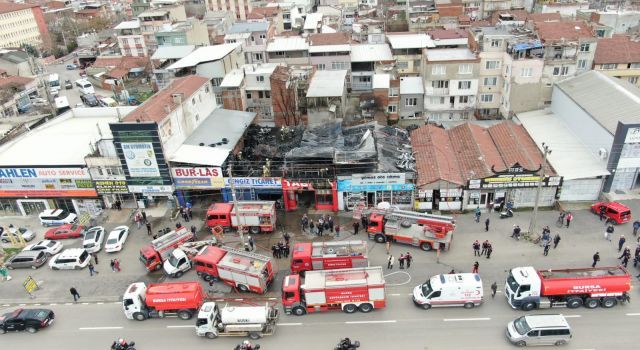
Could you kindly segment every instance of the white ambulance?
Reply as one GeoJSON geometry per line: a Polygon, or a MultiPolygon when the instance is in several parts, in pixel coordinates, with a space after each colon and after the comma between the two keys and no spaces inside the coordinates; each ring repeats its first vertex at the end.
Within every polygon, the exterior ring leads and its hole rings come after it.
{"type": "Polygon", "coordinates": [[[460,273],[458,274],[442,274],[434,276],[424,283],[415,287],[413,293],[413,300],[416,305],[425,309],[429,309],[432,307],[462,306],[469,309],[481,305],[483,298],[483,287],[481,278],[478,274],[470,273],[460,273]]]}

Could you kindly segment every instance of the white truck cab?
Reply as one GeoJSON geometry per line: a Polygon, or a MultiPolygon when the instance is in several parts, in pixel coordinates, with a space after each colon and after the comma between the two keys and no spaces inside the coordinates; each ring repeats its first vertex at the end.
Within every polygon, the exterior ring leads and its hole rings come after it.
{"type": "Polygon", "coordinates": [[[134,319],[134,314],[142,313],[142,310],[146,309],[146,304],[144,300],[146,294],[147,286],[142,282],[138,282],[130,285],[123,296],[123,311],[127,319],[134,319]]]}
{"type": "Polygon", "coordinates": [[[471,308],[481,305],[483,298],[483,287],[481,278],[478,274],[470,273],[460,273],[458,274],[442,274],[432,277],[424,283],[415,287],[413,293],[413,300],[416,305],[426,309],[433,307],[462,306],[466,308],[471,308]]]}
{"type": "Polygon", "coordinates": [[[258,339],[265,335],[273,335],[278,317],[277,310],[271,307],[267,304],[264,306],[227,306],[219,308],[217,303],[213,302],[207,302],[202,305],[198,314],[196,325],[196,334],[199,336],[206,336],[207,338],[214,339],[220,336],[247,336],[252,339],[258,339]]]}
{"type": "Polygon", "coordinates": [[[192,263],[189,257],[183,250],[179,249],[174,249],[169,256],[167,260],[163,263],[163,267],[165,272],[168,276],[177,278],[181,276],[192,267],[192,263]]]}
{"type": "Polygon", "coordinates": [[[505,286],[505,297],[512,308],[517,309],[521,307],[526,302],[532,301],[539,302],[542,282],[536,270],[532,267],[517,267],[510,270],[505,286]]]}

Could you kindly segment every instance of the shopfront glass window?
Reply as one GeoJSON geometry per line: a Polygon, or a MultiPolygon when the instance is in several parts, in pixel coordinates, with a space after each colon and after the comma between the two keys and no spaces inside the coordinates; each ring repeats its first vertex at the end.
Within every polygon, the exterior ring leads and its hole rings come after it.
{"type": "Polygon", "coordinates": [[[332,190],[323,190],[320,189],[316,190],[316,203],[319,204],[332,204],[333,202],[332,190]]]}
{"type": "Polygon", "coordinates": [[[393,204],[411,204],[412,195],[412,191],[397,191],[393,192],[393,204]]]}

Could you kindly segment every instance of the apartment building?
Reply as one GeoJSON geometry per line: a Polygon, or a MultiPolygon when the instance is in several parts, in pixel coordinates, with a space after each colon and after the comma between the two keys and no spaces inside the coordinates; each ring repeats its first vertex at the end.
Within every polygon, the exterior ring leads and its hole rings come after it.
{"type": "Polygon", "coordinates": [[[263,21],[259,22],[237,22],[231,26],[224,37],[225,43],[241,43],[245,58],[245,62],[250,64],[267,62],[267,44],[270,38],[274,36],[275,32],[275,28],[269,21],[263,21]]]}
{"type": "Polygon", "coordinates": [[[612,38],[598,39],[594,60],[593,70],[599,71],[605,75],[622,79],[640,87],[639,76],[640,78],[640,42],[632,41],[629,37],[618,36],[612,38]]]}
{"type": "Polygon", "coordinates": [[[284,31],[284,13],[283,9],[278,6],[273,7],[258,7],[253,9],[252,12],[247,15],[247,22],[270,22],[273,27],[274,27],[276,36],[280,34],[284,31]]]}
{"type": "Polygon", "coordinates": [[[319,70],[350,70],[351,66],[351,59],[350,55],[351,49],[350,38],[347,33],[324,33],[322,34],[314,34],[309,36],[309,48],[310,64],[319,70]]]}
{"type": "Polygon", "coordinates": [[[548,88],[544,96],[545,101],[550,101],[551,95],[551,86],[555,83],[568,77],[573,76],[591,70],[597,45],[597,39],[588,24],[582,21],[568,21],[564,22],[535,22],[534,27],[541,42],[544,47],[544,58],[545,66],[543,74],[543,78],[544,82],[548,88]]]}
{"type": "Polygon", "coordinates": [[[124,21],[117,25],[114,29],[116,31],[118,46],[122,55],[125,56],[148,56],[148,49],[141,30],[139,21],[137,19],[130,21],[124,21]]]}
{"type": "Polygon", "coordinates": [[[222,11],[230,11],[234,13],[236,18],[240,20],[247,20],[247,16],[253,9],[253,1],[249,0],[208,0],[208,6],[209,10],[217,12],[222,11]]]}
{"type": "Polygon", "coordinates": [[[305,39],[305,38],[298,36],[292,36],[290,37],[274,37],[267,45],[267,59],[269,63],[285,63],[289,65],[309,65],[309,45],[305,39]]]}
{"type": "Polygon", "coordinates": [[[423,79],[419,77],[400,77],[398,116],[399,114],[400,124],[414,124],[416,120],[422,121],[423,119],[425,94],[423,79]]]}
{"type": "Polygon", "coordinates": [[[427,34],[423,33],[408,33],[396,34],[388,33],[386,37],[389,43],[393,57],[396,61],[396,70],[399,75],[419,75],[421,72],[421,66],[423,58],[423,52],[428,48],[434,48],[435,44],[427,34]]]}
{"type": "Polygon", "coordinates": [[[381,73],[393,70],[393,56],[389,44],[359,44],[351,46],[351,89],[355,91],[372,90],[373,86],[373,78],[376,73],[381,73]]]}
{"type": "Polygon", "coordinates": [[[48,38],[49,34],[42,10],[39,5],[27,4],[18,4],[3,2],[0,5],[0,47],[5,48],[16,48],[26,44],[32,45],[36,47],[41,47],[43,43],[43,38],[48,38]]]}
{"type": "MultiPolygon", "coordinates": [[[[434,121],[466,120],[471,118],[476,107],[476,97],[478,93],[478,82],[480,58],[468,48],[441,48],[427,50],[425,57],[425,62],[422,75],[424,80],[425,88],[424,116],[427,122],[434,121]]],[[[478,98],[485,98],[485,103],[492,102],[488,96],[478,98]]]]}
{"type": "Polygon", "coordinates": [[[183,22],[187,20],[185,9],[183,5],[177,5],[179,6],[164,7],[156,9],[151,9],[141,13],[137,16],[140,23],[140,28],[142,35],[143,35],[149,52],[154,52],[157,48],[158,44],[155,34],[163,29],[165,25],[171,25],[177,22],[183,22]]]}
{"type": "Polygon", "coordinates": [[[164,25],[161,30],[157,32],[155,36],[158,46],[175,46],[186,45],[207,46],[211,44],[207,26],[205,22],[196,18],[188,18],[187,21],[164,25]]]}
{"type": "Polygon", "coordinates": [[[243,65],[242,69],[244,73],[244,91],[246,104],[245,111],[256,113],[256,122],[265,126],[275,126],[271,94],[271,76],[278,65],[279,64],[268,63],[264,64],[251,64],[243,65]]]}

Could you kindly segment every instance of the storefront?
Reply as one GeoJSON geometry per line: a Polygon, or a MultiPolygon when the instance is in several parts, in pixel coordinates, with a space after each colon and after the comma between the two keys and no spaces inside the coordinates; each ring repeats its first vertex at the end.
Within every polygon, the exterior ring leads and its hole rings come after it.
{"type": "MultiPolygon", "coordinates": [[[[467,189],[464,193],[464,200],[466,204],[466,209],[474,209],[479,206],[481,208],[491,207],[495,203],[499,203],[500,201],[513,202],[514,208],[523,207],[530,207],[534,206],[536,193],[538,184],[541,179],[540,169],[532,170],[524,168],[517,163],[503,172],[494,172],[495,176],[469,180],[467,189]]],[[[560,176],[546,176],[542,181],[542,190],[541,190],[538,204],[541,206],[552,206],[554,203],[558,194],[558,189],[561,185],[562,179],[560,176]]]]}
{"type": "Polygon", "coordinates": [[[119,201],[123,207],[131,207],[130,203],[134,202],[134,196],[129,191],[126,180],[94,180],[94,186],[97,192],[101,197],[106,208],[114,208],[115,203],[119,201]]]}
{"type": "Polygon", "coordinates": [[[462,187],[459,188],[425,189],[417,191],[414,207],[415,211],[429,211],[433,210],[446,211],[454,211],[461,210],[463,201],[463,190],[462,187]]]}
{"type": "Polygon", "coordinates": [[[338,210],[338,200],[337,187],[335,181],[331,181],[327,179],[319,180],[304,180],[282,179],[282,186],[283,198],[285,210],[290,211],[301,209],[310,209],[336,211],[338,210]]]}
{"type": "Polygon", "coordinates": [[[171,172],[179,204],[185,206],[188,201],[194,204],[199,202],[205,204],[222,201],[222,190],[224,187],[224,180],[221,168],[217,167],[172,167],[171,172]]]}
{"type": "Polygon", "coordinates": [[[373,174],[355,174],[349,177],[338,177],[338,208],[341,210],[353,210],[360,206],[373,207],[382,202],[386,202],[403,209],[412,209],[414,185],[406,183],[405,173],[375,173],[373,174]]]}
{"type": "Polygon", "coordinates": [[[64,209],[80,215],[87,213],[93,216],[98,215],[103,209],[87,169],[83,167],[26,167],[24,168],[0,168],[0,204],[4,213],[8,215],[36,215],[47,209],[64,209]]]}
{"type": "MultiPolygon", "coordinates": [[[[282,187],[282,179],[275,177],[251,177],[249,178],[233,178],[233,182],[236,194],[238,200],[247,200],[282,201],[283,194],[282,187]]],[[[228,178],[224,178],[224,182],[225,188],[222,190],[223,202],[229,202],[233,200],[230,179],[228,178]]]]}

